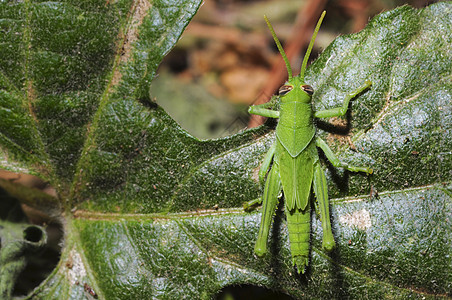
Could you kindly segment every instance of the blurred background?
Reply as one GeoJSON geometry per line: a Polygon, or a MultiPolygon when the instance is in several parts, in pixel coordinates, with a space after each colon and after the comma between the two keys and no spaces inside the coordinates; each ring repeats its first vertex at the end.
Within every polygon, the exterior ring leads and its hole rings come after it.
{"type": "Polygon", "coordinates": [[[380,13],[406,4],[419,8],[439,1],[417,0],[404,1],[396,0],[336,0],[332,1],[320,0],[206,0],[186,29],[177,45],[166,57],[160,66],[158,73],[151,86],[151,95],[184,129],[197,138],[206,139],[223,137],[262,124],[263,118],[248,115],[247,107],[252,104],[258,104],[266,102],[287,78],[287,72],[269,31],[263,17],[265,14],[269,18],[291,62],[295,75],[298,71],[318,18],[323,10],[327,12],[316,41],[310,60],[314,60],[337,36],[357,32],[364,28],[371,18],[380,13]]]}

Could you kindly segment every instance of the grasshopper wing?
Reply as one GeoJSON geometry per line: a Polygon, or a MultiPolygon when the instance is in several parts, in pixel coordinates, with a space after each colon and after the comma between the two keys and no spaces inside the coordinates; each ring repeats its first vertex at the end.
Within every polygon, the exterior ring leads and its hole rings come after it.
{"type": "Polygon", "coordinates": [[[292,157],[286,149],[278,141],[278,147],[281,148],[277,150],[280,169],[280,175],[284,193],[286,209],[290,211],[296,208],[298,209],[305,210],[307,206],[309,199],[313,177],[314,165],[317,156],[316,152],[312,153],[312,148],[316,150],[314,144],[309,145],[305,150],[300,153],[296,157],[292,157]]]}

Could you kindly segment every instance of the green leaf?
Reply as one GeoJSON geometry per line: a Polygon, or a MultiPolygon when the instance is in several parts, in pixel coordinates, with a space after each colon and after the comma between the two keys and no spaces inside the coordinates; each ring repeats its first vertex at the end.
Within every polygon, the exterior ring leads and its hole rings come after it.
{"type": "Polygon", "coordinates": [[[280,211],[276,215],[269,241],[270,255],[262,260],[254,256],[253,249],[260,221],[260,211],[245,213],[241,208],[242,203],[258,197],[262,191],[256,180],[259,164],[275,137],[271,125],[246,131],[228,138],[201,141],[184,132],[149,96],[148,87],[163,56],[172,48],[200,4],[197,0],[144,2],[120,1],[17,2],[0,4],[0,158],[2,168],[17,172],[35,174],[49,181],[58,190],[59,200],[21,196],[12,182],[0,181],[2,188],[30,205],[46,210],[62,207],[60,218],[64,224],[65,238],[61,261],[52,274],[29,297],[33,299],[86,298],[91,290],[104,299],[162,298],[168,299],[209,298],[227,285],[252,284],[279,290],[298,298],[386,298],[451,296],[452,253],[451,236],[452,155],[451,62],[451,2],[443,2],[418,10],[405,6],[376,16],[361,33],[337,38],[307,70],[306,81],[315,88],[314,107],[320,109],[340,106],[345,95],[369,78],[373,83],[372,88],[354,100],[348,122],[353,146],[332,134],[326,123],[318,123],[319,131],[342,160],[358,165],[372,166],[375,172],[371,177],[346,172],[327,166],[335,237],[339,248],[329,256],[321,250],[321,225],[315,217],[313,222],[312,257],[307,275],[298,276],[292,267],[285,220],[280,211]]]}

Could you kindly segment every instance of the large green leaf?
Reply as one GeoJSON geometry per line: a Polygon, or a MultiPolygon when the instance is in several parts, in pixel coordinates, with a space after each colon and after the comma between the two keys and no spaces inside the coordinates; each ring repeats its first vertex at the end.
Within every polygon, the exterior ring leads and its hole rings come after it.
{"type": "MultiPolygon", "coordinates": [[[[124,1],[17,2],[0,4],[0,71],[0,159],[2,168],[18,172],[35,174],[51,182],[60,196],[59,201],[22,197],[12,182],[0,181],[0,187],[30,204],[46,209],[61,206],[65,237],[61,261],[53,273],[30,295],[32,299],[88,298],[89,286],[103,299],[164,298],[209,298],[226,285],[253,284],[280,290],[299,298],[362,298],[450,296],[452,267],[451,227],[452,139],[451,79],[452,5],[448,1],[417,10],[406,6],[378,15],[361,33],[337,38],[308,69],[306,80],[315,88],[314,105],[317,110],[339,106],[345,95],[368,79],[373,81],[373,87],[353,101],[348,120],[353,147],[325,131],[318,130],[342,160],[355,164],[372,166],[376,173],[370,177],[327,167],[337,250],[328,256],[320,249],[321,227],[314,215],[311,264],[307,275],[297,276],[291,264],[285,221],[281,213],[277,213],[270,238],[271,254],[260,260],[252,254],[260,219],[260,211],[246,213],[240,208],[242,203],[260,196],[261,189],[256,181],[256,173],[265,152],[274,140],[272,126],[264,126],[224,139],[201,141],[185,133],[148,95],[148,87],[163,56],[172,48],[201,1],[124,1]]],[[[332,132],[328,125],[319,121],[318,127],[332,132]]]]}

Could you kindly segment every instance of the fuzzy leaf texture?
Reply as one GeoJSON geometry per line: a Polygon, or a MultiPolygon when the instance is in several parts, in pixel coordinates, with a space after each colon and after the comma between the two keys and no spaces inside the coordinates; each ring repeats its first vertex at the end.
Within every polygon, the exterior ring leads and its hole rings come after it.
{"type": "MultiPolygon", "coordinates": [[[[373,83],[372,88],[355,99],[351,105],[349,141],[342,136],[333,135],[324,123],[319,123],[319,133],[343,161],[374,168],[374,175],[352,174],[325,164],[332,209],[332,223],[338,248],[330,255],[321,251],[321,223],[314,215],[310,266],[306,275],[297,276],[292,268],[286,224],[282,213],[276,214],[269,241],[270,253],[265,259],[259,259],[252,254],[260,222],[260,210],[245,214],[241,203],[257,198],[262,192],[256,177],[259,164],[275,137],[272,126],[264,126],[222,139],[201,141],[187,134],[150,98],[148,88],[162,59],[174,45],[200,4],[201,0],[157,1],[87,1],[58,2],[20,1],[0,4],[0,167],[11,171],[36,175],[50,182],[57,190],[60,199],[40,198],[24,195],[20,198],[64,221],[65,238],[61,261],[53,272],[28,298],[35,299],[89,299],[82,283],[87,283],[101,299],[209,299],[227,285],[252,284],[279,290],[298,298],[427,298],[452,296],[451,171],[452,127],[451,90],[452,50],[452,4],[444,1],[420,10],[405,6],[377,15],[360,33],[338,37],[307,70],[306,82],[315,88],[314,107],[318,110],[340,106],[345,95],[369,78],[373,83]]],[[[14,183],[2,181],[0,187],[12,195],[18,193],[14,183]]]]}

